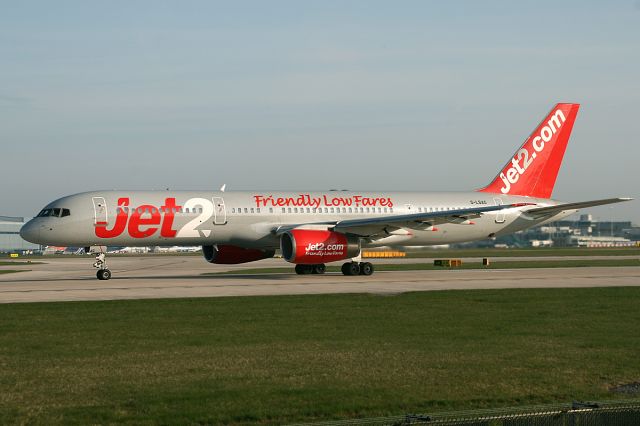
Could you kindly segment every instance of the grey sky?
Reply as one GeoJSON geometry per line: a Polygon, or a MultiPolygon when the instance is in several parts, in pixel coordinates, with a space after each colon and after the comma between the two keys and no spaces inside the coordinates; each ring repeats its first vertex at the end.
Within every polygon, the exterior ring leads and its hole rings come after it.
{"type": "MultiPolygon", "coordinates": [[[[133,188],[218,189],[223,182],[230,189],[468,190],[487,184],[554,103],[562,100],[582,104],[553,197],[573,201],[613,196],[639,197],[640,119],[640,3],[632,1],[608,2],[462,2],[392,1],[156,2],[24,2],[4,2],[0,23],[0,214],[30,216],[51,200],[70,193],[96,189],[133,188]]],[[[640,201],[590,210],[602,219],[631,219],[640,224],[640,201]]]]}

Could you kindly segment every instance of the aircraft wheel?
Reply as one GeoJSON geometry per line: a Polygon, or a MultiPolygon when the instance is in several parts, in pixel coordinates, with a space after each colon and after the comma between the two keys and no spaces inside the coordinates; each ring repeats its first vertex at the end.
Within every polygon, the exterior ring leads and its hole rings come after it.
{"type": "Polygon", "coordinates": [[[111,271],[107,269],[102,269],[98,270],[96,275],[99,280],[109,280],[111,277],[111,271]]]}
{"type": "Polygon", "coordinates": [[[295,267],[295,271],[297,275],[311,274],[313,271],[313,266],[311,265],[297,264],[295,267]]]}
{"type": "Polygon", "coordinates": [[[342,272],[343,274],[348,276],[359,275],[360,273],[360,265],[356,262],[349,262],[342,265],[342,272]]]}
{"type": "Polygon", "coordinates": [[[374,267],[371,263],[367,262],[362,262],[364,263],[360,263],[360,274],[363,275],[368,276],[372,275],[374,271],[374,267]]]}
{"type": "Polygon", "coordinates": [[[315,264],[317,265],[313,265],[313,274],[324,274],[326,270],[326,265],[324,264],[315,264]]]}

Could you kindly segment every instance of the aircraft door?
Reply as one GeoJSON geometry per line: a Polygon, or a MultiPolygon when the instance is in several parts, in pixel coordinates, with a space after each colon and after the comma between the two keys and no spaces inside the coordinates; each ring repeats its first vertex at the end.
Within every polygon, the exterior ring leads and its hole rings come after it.
{"type": "Polygon", "coordinates": [[[224,225],[227,223],[226,212],[226,208],[222,197],[213,197],[214,211],[214,225],[224,225]]]}
{"type": "Polygon", "coordinates": [[[108,224],[108,218],[106,202],[103,197],[94,197],[92,198],[94,209],[94,225],[103,224],[108,224]]]}
{"type": "MultiPolygon", "coordinates": [[[[495,222],[498,223],[504,223],[505,221],[505,214],[504,210],[500,210],[496,212],[496,217],[495,222]]],[[[499,198],[494,198],[495,206],[499,206],[503,205],[503,201],[499,198]]]]}

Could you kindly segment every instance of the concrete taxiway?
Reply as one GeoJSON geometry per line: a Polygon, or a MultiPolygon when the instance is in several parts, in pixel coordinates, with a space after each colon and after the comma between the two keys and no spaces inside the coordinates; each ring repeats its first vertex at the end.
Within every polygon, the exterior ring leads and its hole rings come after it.
{"type": "MultiPolygon", "coordinates": [[[[162,256],[112,257],[108,259],[114,278],[108,281],[100,281],[95,278],[95,270],[91,268],[92,257],[45,257],[42,264],[3,266],[0,269],[27,270],[23,272],[0,275],[0,303],[66,301],[160,298],[207,297],[349,293],[367,293],[390,294],[414,291],[426,291],[452,289],[477,289],[640,286],[640,267],[598,267],[576,268],[475,270],[437,270],[397,272],[377,272],[372,276],[346,277],[337,273],[299,276],[292,273],[251,275],[205,275],[206,273],[289,265],[281,259],[272,259],[241,265],[211,265],[198,256],[162,256]]],[[[373,263],[418,263],[432,261],[427,259],[380,259],[373,263]]]]}

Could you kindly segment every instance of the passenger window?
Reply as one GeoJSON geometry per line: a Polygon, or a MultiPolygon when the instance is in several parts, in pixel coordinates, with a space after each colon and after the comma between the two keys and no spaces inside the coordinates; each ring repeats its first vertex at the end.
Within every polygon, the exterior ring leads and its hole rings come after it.
{"type": "Polygon", "coordinates": [[[352,213],[352,209],[350,206],[348,209],[349,214],[350,213],[352,213]]]}
{"type": "Polygon", "coordinates": [[[232,208],[232,213],[235,213],[235,208],[232,208]]]}
{"type": "Polygon", "coordinates": [[[254,208],[251,208],[250,211],[252,213],[254,213],[254,208]]]}
{"type": "Polygon", "coordinates": [[[382,208],[380,207],[378,207],[378,213],[382,213],[382,208]]]}
{"type": "Polygon", "coordinates": [[[287,212],[286,211],[286,210],[283,206],[281,209],[282,214],[283,213],[287,212]]]}
{"type": "Polygon", "coordinates": [[[324,213],[328,213],[328,209],[326,206],[324,209],[324,213]]]}
{"type": "Polygon", "coordinates": [[[292,213],[292,208],[289,207],[288,209],[288,213],[292,213]]]}
{"type": "Polygon", "coordinates": [[[273,211],[274,213],[273,208],[270,207],[269,209],[269,213],[273,213],[273,211]]]}
{"type": "Polygon", "coordinates": [[[386,206],[384,209],[384,213],[387,213],[388,212],[388,208],[386,206]]]}
{"type": "Polygon", "coordinates": [[[310,209],[308,206],[306,209],[307,214],[308,213],[310,213],[310,209]]]}
{"type": "Polygon", "coordinates": [[[298,207],[294,208],[294,213],[298,213],[298,208],[296,208],[298,207]]]}
{"type": "Polygon", "coordinates": [[[244,212],[245,214],[249,212],[248,209],[249,208],[244,208],[244,212]]]}
{"type": "Polygon", "coordinates": [[[260,213],[260,208],[256,208],[256,212],[259,213],[260,213]]]}

